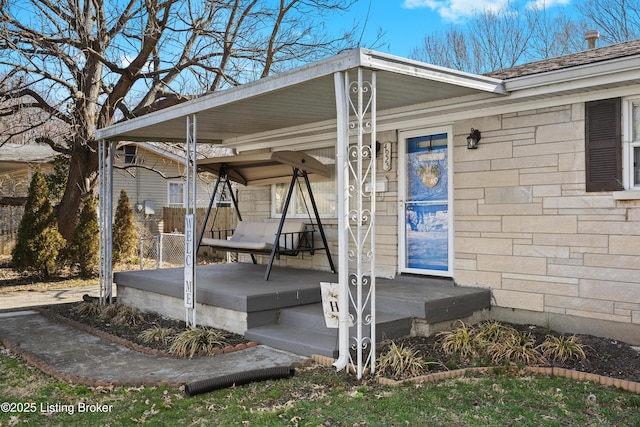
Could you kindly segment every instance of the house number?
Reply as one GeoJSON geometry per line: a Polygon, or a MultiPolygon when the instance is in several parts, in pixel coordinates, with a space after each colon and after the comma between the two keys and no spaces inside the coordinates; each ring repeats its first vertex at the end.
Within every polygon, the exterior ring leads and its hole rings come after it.
{"type": "Polygon", "coordinates": [[[391,142],[385,142],[383,145],[383,151],[382,155],[383,159],[382,165],[384,171],[390,171],[391,169],[392,148],[391,142]]]}

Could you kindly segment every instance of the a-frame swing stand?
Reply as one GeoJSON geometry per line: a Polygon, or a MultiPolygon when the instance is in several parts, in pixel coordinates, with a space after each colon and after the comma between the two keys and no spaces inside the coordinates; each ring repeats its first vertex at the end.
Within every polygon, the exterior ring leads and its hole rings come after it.
{"type": "Polygon", "coordinates": [[[312,157],[300,152],[285,151],[199,160],[199,169],[217,174],[217,179],[198,239],[198,248],[203,245],[234,252],[251,254],[253,264],[258,263],[254,254],[270,254],[264,278],[268,281],[275,258],[286,255],[295,256],[302,252],[309,252],[313,255],[318,250],[324,250],[332,273],[336,272],[309,179],[309,173],[329,177],[329,171],[324,165],[312,157]],[[243,221],[234,192],[231,186],[231,180],[246,185],[272,184],[285,181],[290,178],[290,185],[282,207],[282,215],[278,223],[250,223],[243,221]],[[217,195],[218,191],[229,194],[239,221],[238,226],[233,234],[226,230],[211,230],[211,238],[205,237],[207,223],[217,195]],[[299,179],[304,180],[315,219],[315,224],[308,209],[310,224],[305,224],[300,221],[287,220],[287,213],[296,183],[300,185],[299,179]],[[316,226],[321,238],[322,245],[316,246],[315,231],[316,226]]]}

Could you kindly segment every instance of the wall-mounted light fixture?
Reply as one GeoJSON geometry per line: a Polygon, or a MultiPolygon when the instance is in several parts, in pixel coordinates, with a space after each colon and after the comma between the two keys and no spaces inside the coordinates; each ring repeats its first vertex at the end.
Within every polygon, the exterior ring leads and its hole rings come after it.
{"type": "Polygon", "coordinates": [[[472,128],[471,127],[471,131],[467,139],[467,148],[470,149],[476,149],[481,138],[481,134],[479,130],[472,128]]]}

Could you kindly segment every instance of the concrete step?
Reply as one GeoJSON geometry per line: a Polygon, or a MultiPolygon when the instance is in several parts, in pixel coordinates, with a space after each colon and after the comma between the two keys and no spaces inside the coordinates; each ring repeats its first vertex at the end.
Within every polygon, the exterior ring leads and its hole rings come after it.
{"type": "Polygon", "coordinates": [[[488,289],[451,286],[443,281],[429,281],[429,286],[417,286],[411,282],[396,283],[392,286],[379,286],[376,293],[377,308],[383,307],[387,311],[403,313],[408,316],[425,320],[430,323],[435,323],[463,318],[471,315],[476,311],[489,308],[491,295],[488,289]]]}
{"type": "Polygon", "coordinates": [[[323,333],[311,330],[293,326],[278,324],[274,324],[250,329],[246,331],[245,338],[271,347],[306,356],[317,354],[335,358],[337,345],[337,329],[327,329],[331,333],[323,333]]]}
{"type": "MultiPolygon", "coordinates": [[[[337,339],[338,329],[330,329],[326,327],[324,316],[321,304],[311,304],[281,309],[278,323],[251,328],[244,334],[246,338],[262,344],[308,356],[315,354],[319,354],[331,357],[337,357],[337,339]]],[[[376,312],[376,340],[396,338],[408,335],[411,329],[412,319],[404,315],[396,313],[376,312]]],[[[369,335],[369,328],[365,327],[362,331],[364,335],[369,335]]],[[[355,335],[356,331],[353,327],[350,334],[355,335]]]]}
{"type": "Polygon", "coordinates": [[[324,333],[328,331],[325,320],[322,305],[323,304],[320,303],[316,304],[310,304],[286,308],[280,310],[278,323],[282,325],[294,326],[300,326],[308,330],[324,333]]]}

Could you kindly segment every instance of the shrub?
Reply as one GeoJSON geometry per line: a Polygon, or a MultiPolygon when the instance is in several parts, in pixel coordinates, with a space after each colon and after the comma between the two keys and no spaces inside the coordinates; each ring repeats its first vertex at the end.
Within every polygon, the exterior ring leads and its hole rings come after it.
{"type": "Polygon", "coordinates": [[[213,349],[226,346],[227,344],[224,334],[218,330],[207,328],[191,327],[176,336],[170,348],[170,352],[180,357],[192,357],[195,355],[208,355],[212,353],[213,349]]]}
{"type": "Polygon", "coordinates": [[[380,356],[377,361],[378,375],[389,375],[393,378],[398,379],[414,377],[422,374],[429,364],[422,358],[418,356],[418,352],[402,345],[398,346],[392,342],[387,351],[380,356]]]}
{"type": "Polygon", "coordinates": [[[112,246],[112,258],[114,263],[123,262],[129,262],[135,255],[137,238],[134,219],[129,200],[126,191],[122,188],[119,198],[116,210],[112,232],[113,245],[112,246]]]}
{"type": "Polygon", "coordinates": [[[39,168],[36,168],[30,186],[24,212],[19,225],[17,242],[12,252],[13,268],[19,272],[29,272],[47,278],[59,270],[59,256],[66,243],[58,231],[53,209],[49,200],[49,193],[44,177],[39,168]]]}
{"type": "Polygon", "coordinates": [[[70,265],[78,270],[79,274],[82,278],[96,277],[99,266],[99,230],[96,209],[96,199],[89,195],[85,200],[78,222],[71,241],[67,249],[67,254],[70,265]]]}
{"type": "Polygon", "coordinates": [[[51,163],[53,166],[53,171],[44,176],[49,192],[49,199],[54,206],[58,204],[62,198],[67,185],[69,170],[70,159],[69,156],[63,155],[56,155],[51,163]]]}

